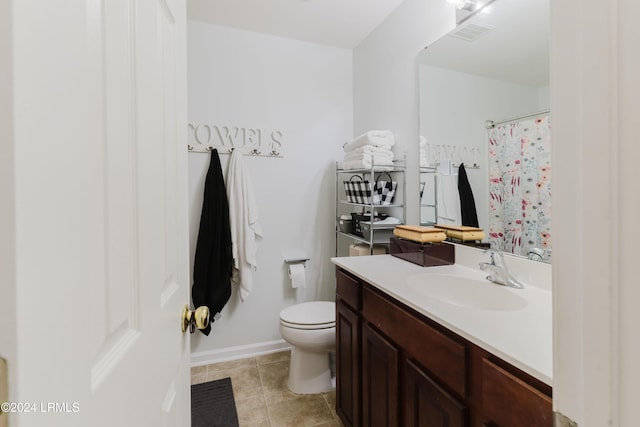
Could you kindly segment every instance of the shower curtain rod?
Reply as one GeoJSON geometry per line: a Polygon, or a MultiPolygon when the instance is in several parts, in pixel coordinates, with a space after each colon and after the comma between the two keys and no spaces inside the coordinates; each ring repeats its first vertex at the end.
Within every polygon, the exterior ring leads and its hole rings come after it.
{"type": "Polygon", "coordinates": [[[551,111],[547,109],[548,110],[545,110],[520,116],[515,117],[495,122],[491,120],[489,120],[485,121],[485,128],[487,129],[491,129],[495,127],[497,125],[515,121],[520,120],[527,118],[533,117],[544,114],[547,114],[551,111]]]}

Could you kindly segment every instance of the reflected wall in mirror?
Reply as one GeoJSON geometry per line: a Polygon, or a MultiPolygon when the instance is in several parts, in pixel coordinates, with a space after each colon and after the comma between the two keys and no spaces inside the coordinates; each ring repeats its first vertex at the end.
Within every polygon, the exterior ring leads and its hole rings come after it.
{"type": "Polygon", "coordinates": [[[550,262],[552,243],[550,194],[551,188],[549,94],[549,0],[497,0],[418,54],[420,98],[420,141],[421,189],[421,220],[423,224],[442,223],[461,224],[457,181],[458,165],[463,162],[474,196],[479,226],[485,230],[485,241],[502,250],[534,259],[550,262]]]}

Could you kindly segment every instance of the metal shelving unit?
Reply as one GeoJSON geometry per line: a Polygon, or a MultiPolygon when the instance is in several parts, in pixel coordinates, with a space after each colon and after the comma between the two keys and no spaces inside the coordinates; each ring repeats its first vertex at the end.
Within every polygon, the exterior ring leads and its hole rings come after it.
{"type": "MultiPolygon", "coordinates": [[[[379,237],[380,228],[374,227],[375,222],[371,221],[371,227],[368,239],[349,232],[340,231],[339,226],[340,216],[358,210],[369,213],[372,219],[378,213],[386,213],[398,218],[404,223],[406,219],[406,155],[400,160],[394,161],[394,166],[376,166],[366,169],[339,169],[339,162],[336,163],[335,222],[336,241],[335,254],[339,254],[339,237],[341,237],[369,245],[369,253],[373,254],[374,245],[389,245],[388,237],[384,238],[379,237]],[[393,204],[385,205],[355,203],[347,201],[344,189],[343,181],[348,180],[353,176],[357,175],[373,184],[378,176],[385,173],[389,174],[393,180],[397,182],[397,186],[393,204]],[[378,231],[378,237],[375,236],[378,231]]],[[[395,225],[390,225],[391,230],[395,225]]]]}
{"type": "Polygon", "coordinates": [[[420,166],[420,185],[425,184],[423,191],[423,193],[420,198],[420,224],[429,226],[433,225],[437,222],[438,214],[437,185],[437,176],[435,167],[426,167],[420,166]],[[428,209],[432,211],[432,215],[426,214],[423,212],[428,209]],[[432,199],[424,203],[425,198],[430,196],[432,199]],[[432,220],[424,220],[426,216],[434,218],[432,220]],[[424,182],[423,177],[425,177],[424,182]]]}

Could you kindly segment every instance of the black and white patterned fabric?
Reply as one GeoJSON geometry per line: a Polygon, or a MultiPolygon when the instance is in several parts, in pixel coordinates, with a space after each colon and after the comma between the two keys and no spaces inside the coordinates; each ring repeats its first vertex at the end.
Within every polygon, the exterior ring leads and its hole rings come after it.
{"type": "Polygon", "coordinates": [[[376,179],[373,191],[373,205],[389,205],[393,203],[394,198],[397,186],[397,182],[392,180],[391,176],[387,173],[379,175],[376,179]],[[389,179],[389,181],[380,179],[382,177],[386,175],[389,179]]]}
{"type": "Polygon", "coordinates": [[[371,204],[372,200],[372,187],[370,182],[364,179],[358,175],[353,175],[349,181],[344,181],[345,192],[348,202],[352,203],[367,204],[371,204]],[[354,181],[354,177],[359,179],[354,181]]]}

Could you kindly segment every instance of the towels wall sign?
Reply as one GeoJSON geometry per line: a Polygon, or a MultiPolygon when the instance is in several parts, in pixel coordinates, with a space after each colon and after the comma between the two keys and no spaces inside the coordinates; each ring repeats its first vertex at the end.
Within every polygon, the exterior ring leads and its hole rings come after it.
{"type": "Polygon", "coordinates": [[[221,153],[230,153],[234,150],[239,149],[242,153],[261,156],[282,157],[282,152],[284,135],[281,130],[274,130],[202,123],[188,123],[188,150],[194,152],[208,152],[216,148],[221,153]]]}

